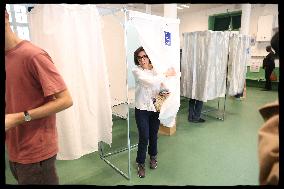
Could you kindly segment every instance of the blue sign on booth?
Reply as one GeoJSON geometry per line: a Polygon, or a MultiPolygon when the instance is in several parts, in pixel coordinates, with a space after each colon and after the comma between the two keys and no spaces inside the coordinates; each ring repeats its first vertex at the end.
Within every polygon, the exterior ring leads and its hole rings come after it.
{"type": "Polygon", "coordinates": [[[164,31],[165,35],[165,45],[171,46],[171,33],[169,32],[164,31]]]}

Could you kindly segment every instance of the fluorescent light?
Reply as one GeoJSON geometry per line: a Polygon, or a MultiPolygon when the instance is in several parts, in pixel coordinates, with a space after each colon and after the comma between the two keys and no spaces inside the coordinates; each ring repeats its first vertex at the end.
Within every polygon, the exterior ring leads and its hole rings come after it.
{"type": "Polygon", "coordinates": [[[178,7],[176,8],[178,9],[182,9],[184,8],[178,7]]]}
{"type": "Polygon", "coordinates": [[[181,7],[189,8],[189,6],[184,4],[180,6],[183,6],[181,7]]]}

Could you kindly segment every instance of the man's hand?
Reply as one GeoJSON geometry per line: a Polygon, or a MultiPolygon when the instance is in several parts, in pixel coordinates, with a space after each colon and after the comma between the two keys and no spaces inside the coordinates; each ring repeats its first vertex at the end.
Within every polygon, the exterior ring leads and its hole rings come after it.
{"type": "Polygon", "coordinates": [[[20,113],[14,113],[12,114],[6,114],[5,117],[5,131],[6,131],[14,127],[15,127],[23,122],[23,112],[22,114],[20,113]]]}
{"type": "MultiPolygon", "coordinates": [[[[39,119],[61,111],[73,105],[73,102],[71,97],[67,89],[65,90],[54,94],[54,99],[39,107],[29,110],[28,111],[33,120],[39,119]]],[[[20,113],[6,114],[5,117],[5,131],[9,130],[9,129],[14,127],[25,122],[24,117],[24,112],[18,112],[20,113]]]]}

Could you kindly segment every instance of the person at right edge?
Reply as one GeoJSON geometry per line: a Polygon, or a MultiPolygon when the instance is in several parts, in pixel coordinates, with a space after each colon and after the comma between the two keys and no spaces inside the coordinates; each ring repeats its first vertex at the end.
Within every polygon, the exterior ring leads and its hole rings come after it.
{"type": "MultiPolygon", "coordinates": [[[[258,132],[258,144],[259,170],[259,185],[279,185],[279,103],[277,99],[276,101],[267,104],[258,110],[266,122],[261,126],[258,132]]],[[[275,51],[277,57],[279,54],[279,34],[278,32],[271,38],[271,46],[275,51]]]]}
{"type": "Polygon", "coordinates": [[[270,77],[275,67],[274,56],[275,56],[271,48],[271,46],[267,46],[266,49],[266,50],[269,54],[263,59],[263,69],[265,69],[265,89],[263,89],[268,91],[272,89],[271,85],[271,81],[270,77]]]}

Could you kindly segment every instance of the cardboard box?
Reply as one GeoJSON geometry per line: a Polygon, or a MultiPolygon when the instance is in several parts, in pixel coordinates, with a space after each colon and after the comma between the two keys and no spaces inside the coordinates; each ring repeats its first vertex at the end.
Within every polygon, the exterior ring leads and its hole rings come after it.
{"type": "Polygon", "coordinates": [[[175,134],[176,130],[176,124],[172,127],[167,127],[162,124],[160,124],[159,131],[158,133],[162,135],[166,135],[169,136],[175,134]]]}

